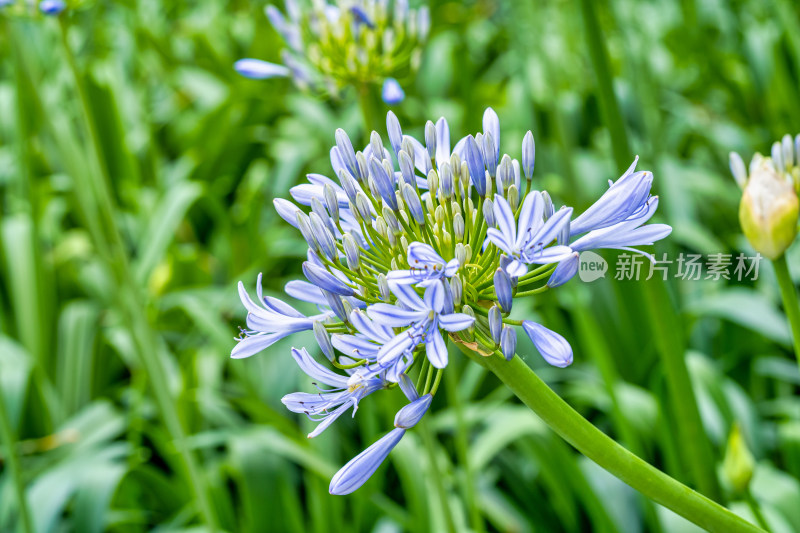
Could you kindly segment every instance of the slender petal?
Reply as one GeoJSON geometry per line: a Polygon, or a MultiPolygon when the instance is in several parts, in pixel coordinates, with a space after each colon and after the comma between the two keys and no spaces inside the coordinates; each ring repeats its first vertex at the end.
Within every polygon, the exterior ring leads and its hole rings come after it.
{"type": "Polygon", "coordinates": [[[396,428],[410,429],[416,425],[422,418],[430,407],[432,400],[432,394],[426,394],[409,404],[403,407],[396,415],[394,424],[396,428]]]}
{"type": "MultiPolygon", "coordinates": [[[[256,59],[248,58],[235,61],[234,68],[239,74],[250,79],[266,79],[276,77],[285,77],[290,74],[290,70],[284,66],[256,59]]],[[[45,0],[40,4],[40,8],[44,11],[44,7],[47,3],[48,6],[60,3],[63,7],[63,3],[58,0],[45,0]]],[[[57,11],[53,11],[48,14],[55,14],[57,11]]]]}
{"type": "Polygon", "coordinates": [[[563,336],[541,325],[531,321],[523,321],[522,326],[539,352],[548,363],[554,366],[561,367],[565,367],[571,364],[573,359],[573,355],[572,348],[563,336]]]}
{"type": "Polygon", "coordinates": [[[406,430],[401,428],[395,428],[349,462],[335,474],[331,481],[329,492],[334,495],[344,495],[349,494],[361,487],[372,475],[402,438],[406,430]]]}

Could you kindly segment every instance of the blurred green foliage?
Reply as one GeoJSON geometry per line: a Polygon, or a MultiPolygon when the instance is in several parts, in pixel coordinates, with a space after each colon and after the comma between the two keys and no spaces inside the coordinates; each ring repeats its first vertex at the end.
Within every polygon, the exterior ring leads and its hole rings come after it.
{"type": "MultiPolygon", "coordinates": [[[[248,360],[229,360],[237,325],[245,320],[234,287],[240,278],[249,286],[262,271],[268,293],[278,294],[285,282],[298,276],[306,244],[270,207],[308,172],[329,173],[328,151],[338,126],[367,143],[353,90],[328,103],[296,91],[288,80],[251,81],[236,76],[231,64],[242,56],[278,61],[281,43],[256,2],[177,2],[79,2],[58,19],[0,11],[0,437],[0,531],[43,531],[184,531],[215,527],[230,531],[441,531],[451,519],[458,531],[692,531],[690,524],[649,502],[573,451],[479,367],[455,355],[427,422],[435,438],[434,455],[426,453],[421,433],[410,432],[370,483],[350,497],[330,497],[326,488],[336,469],[383,433],[403,400],[387,393],[362,404],[355,422],[345,418],[312,442],[304,437],[312,423],[283,409],[281,395],[311,387],[287,353],[297,337],[248,360]],[[438,498],[435,483],[443,483],[447,501],[438,498]]],[[[660,253],[751,253],[736,224],[739,190],[727,172],[727,151],[764,151],[783,134],[800,132],[800,12],[792,0],[621,1],[595,6],[609,56],[620,121],[643,168],[654,170],[663,219],[676,229],[660,253]]],[[[491,105],[501,117],[501,149],[517,157],[524,130],[533,129],[537,143],[536,185],[580,210],[624,170],[616,162],[578,1],[548,0],[539,2],[431,2],[432,30],[419,75],[396,110],[407,132],[420,136],[425,120],[445,116],[458,134],[479,130],[482,110],[491,105]]],[[[770,266],[763,262],[757,282],[670,280],[670,298],[680,312],[670,333],[686,340],[686,358],[715,465],[720,471],[729,433],[736,422],[756,463],[751,489],[774,532],[800,530],[800,379],[770,266]]],[[[686,456],[699,443],[682,440],[657,351],[658,308],[649,307],[638,283],[605,279],[587,286],[577,282],[530,302],[528,312],[564,334],[575,346],[575,364],[567,370],[548,368],[526,341],[519,350],[540,375],[599,427],[671,475],[691,485],[686,456]]],[[[721,477],[725,500],[736,512],[751,513],[721,477]]],[[[788,257],[797,281],[800,251],[796,245],[788,257]]]]}

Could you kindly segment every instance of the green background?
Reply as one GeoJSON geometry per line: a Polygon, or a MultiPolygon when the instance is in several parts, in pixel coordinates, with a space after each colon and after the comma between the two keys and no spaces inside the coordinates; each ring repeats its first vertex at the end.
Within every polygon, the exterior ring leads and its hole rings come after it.
{"type": "MultiPolygon", "coordinates": [[[[0,460],[0,531],[22,531],[28,515],[31,531],[199,531],[213,524],[226,531],[443,531],[451,521],[458,531],[693,531],[692,525],[647,501],[566,446],[492,377],[454,351],[440,393],[427,416],[427,432],[411,431],[370,481],[351,497],[329,496],[328,480],[339,467],[389,429],[403,398],[397,390],[364,400],[354,421],[345,416],[320,437],[305,439],[313,423],[284,409],[281,396],[313,387],[288,354],[290,346],[314,345],[311,334],[296,335],[247,360],[228,359],[244,314],[234,286],[239,279],[252,291],[257,273],[263,271],[266,293],[278,296],[286,281],[300,277],[305,241],[275,214],[270,203],[311,172],[330,174],[328,151],[340,126],[362,147],[366,139],[354,89],[328,100],[297,91],[287,79],[255,81],[238,77],[231,65],[242,56],[278,61],[283,43],[264,17],[262,3],[162,1],[75,2],[59,19],[23,12],[20,5],[0,12],[0,404],[3,444],[0,460]]],[[[681,253],[753,253],[738,230],[738,189],[727,169],[727,153],[737,149],[746,160],[784,134],[800,132],[800,13],[791,0],[682,2],[621,0],[605,5],[575,1],[431,3],[432,31],[416,78],[401,80],[408,98],[394,109],[407,132],[421,138],[425,120],[447,117],[453,139],[480,129],[483,108],[493,106],[501,120],[501,151],[519,158],[523,132],[533,130],[537,145],[535,186],[581,211],[639,154],[639,168],[653,170],[660,218],[675,230],[656,250],[674,259],[681,253]]],[[[774,531],[800,531],[800,378],[770,265],[762,261],[757,281],[677,281],[675,263],[665,290],[642,291],[644,282],[580,281],[514,305],[516,316],[539,320],[571,341],[576,362],[566,370],[548,367],[526,339],[520,339],[520,354],[554,388],[596,425],[655,465],[694,488],[701,484],[689,465],[702,456],[718,498],[747,517],[750,510],[719,475],[730,427],[737,421],[758,464],[751,489],[774,531]],[[699,435],[689,431],[666,384],[662,351],[686,357],[704,425],[699,435]]],[[[788,258],[797,281],[800,250],[795,246],[788,258]]],[[[613,268],[618,254],[602,252],[613,268]]]]}

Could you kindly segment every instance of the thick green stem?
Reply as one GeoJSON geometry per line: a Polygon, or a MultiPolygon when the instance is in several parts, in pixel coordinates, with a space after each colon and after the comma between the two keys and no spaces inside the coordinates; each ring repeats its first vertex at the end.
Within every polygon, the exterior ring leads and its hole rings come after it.
{"type": "MultiPolygon", "coordinates": [[[[705,435],[685,361],[683,340],[675,334],[680,326],[680,321],[676,311],[666,295],[666,288],[660,283],[645,283],[644,293],[649,305],[649,316],[655,333],[660,355],[665,368],[667,381],[672,401],[679,422],[677,426],[681,442],[691,442],[692,446],[684,447],[685,458],[699,489],[714,500],[721,501],[722,495],[714,468],[714,454],[710,442],[705,435]]],[[[610,133],[614,158],[619,168],[624,168],[629,164],[631,156],[630,146],[624,122],[615,96],[608,52],[594,5],[591,0],[581,0],[589,53],[597,79],[603,119],[610,133]]]]}
{"type": "Polygon", "coordinates": [[[518,356],[508,362],[497,356],[483,357],[460,346],[464,353],[490,370],[514,392],[517,397],[553,429],[558,434],[580,452],[603,468],[652,500],[666,507],[708,531],[725,533],[756,532],[761,530],[708,498],[684,485],[647,463],[614,441],[590,423],[555,393],[518,356]]]}
{"type": "Polygon", "coordinates": [[[5,445],[6,450],[5,459],[8,466],[15,490],[22,529],[26,533],[34,533],[34,527],[29,508],[26,499],[24,482],[16,445],[17,441],[16,437],[16,433],[13,429],[7,409],[4,395],[0,392],[0,434],[5,445]]]}
{"type": "Polygon", "coordinates": [[[800,366],[800,304],[796,290],[791,278],[786,260],[784,254],[773,262],[773,264],[785,311],[791,328],[795,355],[800,366]]]}

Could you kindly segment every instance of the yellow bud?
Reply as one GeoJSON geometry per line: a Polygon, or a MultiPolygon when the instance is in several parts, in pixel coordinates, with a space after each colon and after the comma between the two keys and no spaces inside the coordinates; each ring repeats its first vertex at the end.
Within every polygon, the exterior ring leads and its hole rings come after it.
{"type": "Polygon", "coordinates": [[[791,182],[775,170],[769,159],[763,158],[755,165],[744,188],[739,211],[740,224],[745,235],[755,250],[770,259],[775,259],[781,256],[792,243],[797,233],[798,213],[798,197],[791,182]]]}
{"type": "Polygon", "coordinates": [[[727,448],[723,463],[723,470],[724,474],[734,490],[738,492],[743,492],[747,490],[752,477],[755,464],[754,458],[749,450],[743,437],[738,423],[734,423],[728,441],[727,448]]]}

